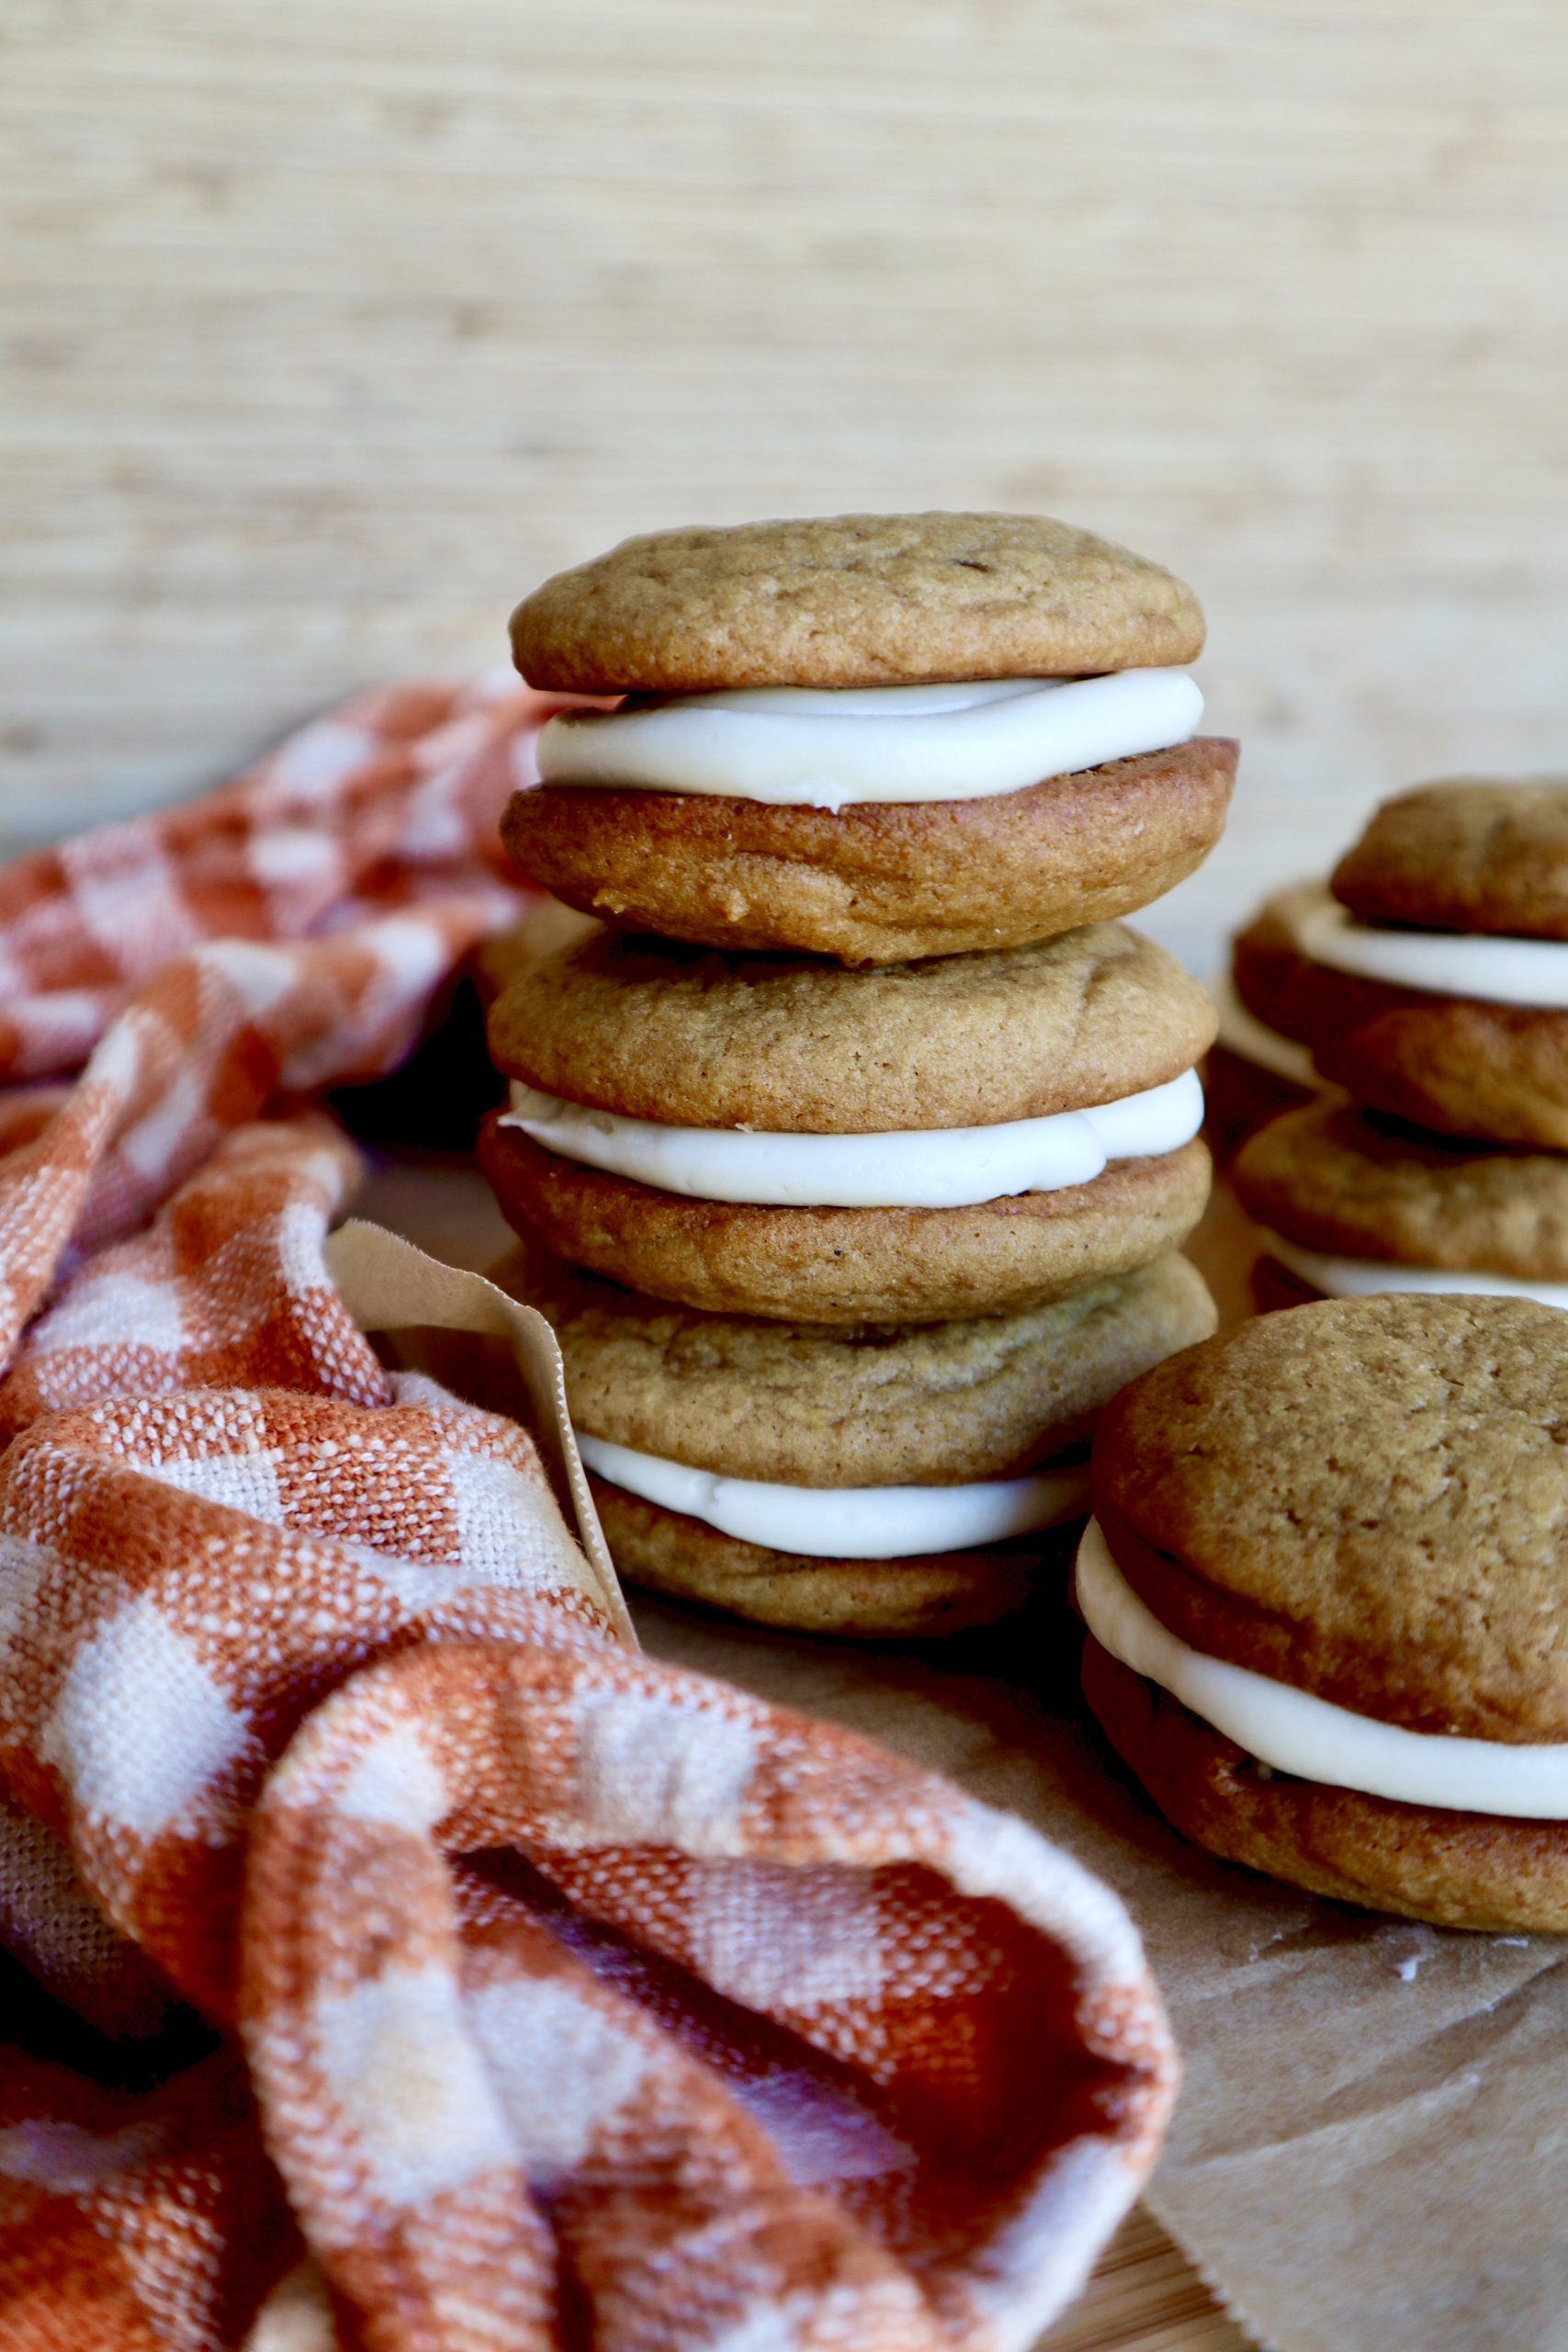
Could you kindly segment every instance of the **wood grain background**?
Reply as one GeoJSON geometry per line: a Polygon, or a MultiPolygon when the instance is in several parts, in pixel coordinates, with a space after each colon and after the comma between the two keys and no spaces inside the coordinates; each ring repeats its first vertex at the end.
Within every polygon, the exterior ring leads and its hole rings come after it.
{"type": "Polygon", "coordinates": [[[211,780],[309,706],[388,673],[491,660],[508,604],[545,571],[636,528],[769,512],[973,503],[1039,507],[1108,528],[1192,578],[1212,614],[1211,716],[1248,745],[1235,827],[1206,878],[1162,911],[1157,925],[1196,956],[1258,881],[1318,861],[1373,795],[1425,773],[1568,765],[1568,9],[1551,0],[8,0],[0,18],[6,549],[0,621],[5,836],[32,838],[211,780]]]}

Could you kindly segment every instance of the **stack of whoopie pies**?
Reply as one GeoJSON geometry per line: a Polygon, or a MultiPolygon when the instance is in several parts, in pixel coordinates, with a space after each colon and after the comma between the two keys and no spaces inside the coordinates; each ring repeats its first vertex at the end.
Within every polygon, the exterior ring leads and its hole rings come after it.
{"type": "Polygon", "coordinates": [[[1118,922],[1195,869],[1223,829],[1236,747],[1197,736],[1201,613],[1169,573],[1088,533],[1032,516],[936,514],[777,523],[643,537],[544,584],[513,616],[514,656],[532,684],[626,699],[552,719],[538,745],[543,786],[513,797],[503,832],[520,865],[603,929],[521,969],[491,1009],[491,1047],[513,1092],[481,1140],[485,1172],[525,1247],[511,1276],[550,1317],[560,1340],[573,1419],[611,1548],[627,1577],[774,1623],[855,1634],[949,1631],[1016,1607],[1044,1557],[1063,1558],[1087,1506],[1086,1445],[1098,1412],[1132,1376],[1213,1329],[1213,1302],[1177,1249],[1201,1214],[1210,1183],[1195,1065],[1213,1035],[1208,998],[1167,954],[1118,922]]]}
{"type": "Polygon", "coordinates": [[[1568,1307],[1568,782],[1464,782],[1430,785],[1385,803],[1325,887],[1303,888],[1274,899],[1235,943],[1235,982],[1249,1012],[1307,1050],[1328,1090],[1265,1125],[1244,1145],[1233,1170],[1237,1196],[1268,1233],[1256,1283],[1261,1306],[1395,1291],[1515,1295],[1568,1307]]]}

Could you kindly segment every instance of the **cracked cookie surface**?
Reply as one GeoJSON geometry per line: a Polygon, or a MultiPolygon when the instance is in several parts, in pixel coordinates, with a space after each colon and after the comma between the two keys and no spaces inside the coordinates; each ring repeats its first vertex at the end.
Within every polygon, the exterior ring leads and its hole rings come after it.
{"type": "Polygon", "coordinates": [[[1203,616],[1190,590],[1162,567],[1090,532],[1048,517],[1001,513],[933,512],[765,521],[726,528],[698,526],[638,537],[547,581],[518,605],[511,621],[516,666],[535,686],[593,694],[635,691],[690,693],[772,684],[828,688],[1023,676],[1064,676],[1193,662],[1203,647],[1203,616]]]}
{"type": "Polygon", "coordinates": [[[491,1008],[491,1049],[502,1069],[546,1091],[619,1114],[671,1125],[828,1134],[863,1134],[983,1125],[1050,1114],[1126,1097],[1180,1075],[1208,1048],[1216,1024],[1208,994],[1162,947],[1119,925],[1095,925],[1014,950],[852,970],[807,956],[719,954],[643,934],[600,933],[525,969],[491,1008]]]}
{"type": "Polygon", "coordinates": [[[1214,1330],[1214,1306],[1197,1270],[1174,1253],[1036,1309],[937,1325],[824,1327],[760,1320],[681,1309],[579,1274],[539,1253],[518,1252],[500,1276],[550,1319],[562,1350],[571,1416],[577,1428],[632,1449],[739,1478],[813,1487],[956,1484],[1013,1476],[1084,1442],[1100,1409],[1137,1373],[1214,1330]]]}
{"type": "Polygon", "coordinates": [[[1124,1390],[1101,1417],[1094,1460],[1096,1502],[1120,1568],[1162,1623],[1192,1647],[1408,1730],[1514,1743],[1568,1739],[1568,1355],[1560,1312],[1528,1302],[1494,1298],[1382,1296],[1317,1304],[1258,1318],[1156,1367],[1124,1390]]]}

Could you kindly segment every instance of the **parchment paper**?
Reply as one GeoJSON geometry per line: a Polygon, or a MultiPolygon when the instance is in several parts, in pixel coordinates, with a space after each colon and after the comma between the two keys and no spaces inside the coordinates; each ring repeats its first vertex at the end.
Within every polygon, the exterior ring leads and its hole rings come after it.
{"type": "MultiPolygon", "coordinates": [[[[461,1270],[428,1254],[409,1238],[361,1219],[342,1226],[328,1240],[325,1260],[349,1312],[367,1333],[446,1333],[500,1341],[521,1384],[526,1403],[515,1416],[531,1429],[576,1524],[586,1560],[586,1588],[605,1611],[619,1636],[636,1646],[637,1636],[601,1530],[570,1426],[560,1350],[545,1317],[472,1270],[461,1270]]],[[[463,1373],[457,1360],[442,1369],[463,1373]]],[[[420,1351],[405,1351],[410,1362],[420,1351]]]]}
{"type": "MultiPolygon", "coordinates": [[[[1251,2334],[1281,2352],[1568,2352],[1568,1941],[1548,1938],[1478,1938],[1393,1922],[1306,1896],[1211,1860],[1170,1833],[1086,1719],[1075,1682],[1080,1634],[1060,1593],[1005,1626],[948,1645],[859,1647],[765,1633],[633,1595],[634,1614],[648,1649],[883,1740],[1030,1820],[1121,1890],[1142,1928],[1186,2057],[1186,2083],[1170,2144],[1146,2200],[1251,2334]]],[[[1223,1203],[1196,1250],[1230,1316],[1241,1309],[1245,1235],[1223,1203]]],[[[494,1242],[493,1212],[468,1192],[477,1250],[494,1242]]]]}

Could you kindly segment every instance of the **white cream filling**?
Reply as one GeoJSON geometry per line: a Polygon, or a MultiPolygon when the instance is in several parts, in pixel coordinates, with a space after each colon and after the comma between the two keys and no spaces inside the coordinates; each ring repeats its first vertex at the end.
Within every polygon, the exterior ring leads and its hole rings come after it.
{"type": "Polygon", "coordinates": [[[1423,1806],[1551,1821],[1568,1819],[1568,1743],[1513,1745],[1463,1736],[1419,1733],[1369,1718],[1277,1680],[1192,1649],[1160,1623],[1122,1577],[1096,1520],[1090,1519],[1078,1548],[1075,1576],[1078,1605],[1092,1634],[1114,1658],[1158,1686],[1260,1762],[1295,1778],[1423,1806]]]}
{"type": "Polygon", "coordinates": [[[1273,1256],[1327,1297],[1350,1298],[1389,1293],[1472,1295],[1521,1298],[1568,1311],[1568,1285],[1471,1270],[1449,1270],[1323,1254],[1301,1247],[1271,1229],[1263,1229],[1263,1246],[1273,1256]]]}
{"type": "Polygon", "coordinates": [[[1184,743],[1196,732],[1204,705],[1200,688],[1184,670],[1148,668],[1075,680],[1025,679],[835,691],[775,687],[675,697],[610,712],[570,711],[551,718],[538,739],[538,764],[545,784],[646,788],[836,809],[847,804],[969,800],[1019,790],[1051,777],[1184,743]]]}
{"type": "Polygon", "coordinates": [[[1211,983],[1209,990],[1219,1022],[1217,1043],[1239,1057],[1302,1088],[1321,1091],[1322,1085],[1307,1046],[1272,1029],[1257,1018],[1243,1002],[1229,974],[1211,983]]]}
{"type": "Polygon", "coordinates": [[[1421,991],[1542,1010],[1568,1010],[1568,942],[1483,934],[1397,930],[1363,924],[1327,895],[1296,920],[1292,929],[1298,950],[1312,961],[1349,974],[1421,991]]]}
{"type": "Polygon", "coordinates": [[[1055,1191],[1091,1181],[1113,1159],[1160,1156],[1181,1147],[1198,1133],[1204,1114],[1201,1087],[1194,1069],[1170,1081],[1117,1102],[1039,1118],[979,1126],[872,1134],[827,1135],[686,1127],[630,1118],[548,1096],[513,1080],[511,1109],[502,1120],[562,1157],[671,1193],[702,1199],[770,1205],[930,1207],[973,1205],[1027,1192],[1055,1191]]]}
{"type": "Polygon", "coordinates": [[[576,1442],[588,1468],[644,1500],[704,1521],[725,1534],[778,1551],[817,1557],[878,1560],[971,1548],[1059,1523],[1087,1510],[1089,1488],[1087,1464],[1003,1480],[958,1485],[849,1488],[813,1488],[734,1478],[645,1454],[579,1431],[576,1442]]]}

